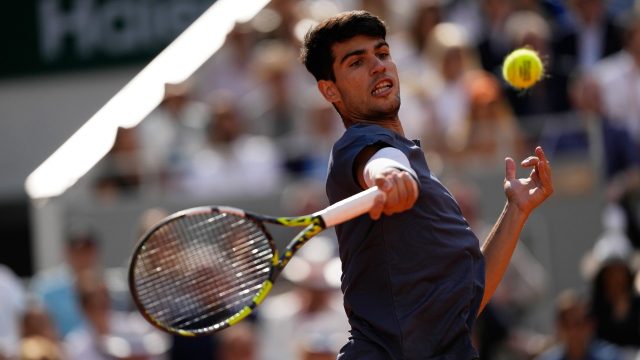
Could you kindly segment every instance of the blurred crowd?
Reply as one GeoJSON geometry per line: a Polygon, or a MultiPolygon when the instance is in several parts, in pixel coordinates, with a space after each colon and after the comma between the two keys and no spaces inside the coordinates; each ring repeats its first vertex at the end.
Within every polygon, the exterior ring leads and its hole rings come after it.
{"type": "MultiPolygon", "coordinates": [[[[622,0],[274,0],[251,21],[235,25],[222,48],[185,83],[166,84],[162,103],[136,127],[119,129],[112,150],[100,163],[91,186],[97,199],[106,202],[171,193],[187,198],[222,201],[237,198],[258,198],[286,190],[283,199],[291,199],[290,215],[309,213],[327,204],[322,190],[331,146],[344,129],[336,112],[317,92],[314,80],[297,60],[300,44],[308,27],[341,10],[366,9],[385,20],[389,28],[388,41],[401,78],[401,116],[407,137],[420,140],[432,171],[447,182],[480,240],[489,229],[480,212],[480,193],[465,176],[500,173],[506,155],[520,160],[541,143],[552,163],[559,196],[599,191],[604,199],[602,234],[594,234],[593,245],[582,263],[583,286],[560,292],[553,312],[555,332],[529,328],[524,318],[547,290],[550,275],[524,244],[520,244],[503,283],[477,323],[474,339],[483,359],[640,359],[640,118],[640,1],[622,0]],[[512,49],[525,46],[538,51],[545,65],[544,79],[530,90],[512,90],[501,78],[501,62],[512,49]]],[[[256,316],[216,335],[192,339],[172,337],[153,329],[137,314],[127,293],[126,267],[105,269],[100,262],[100,242],[89,228],[69,226],[65,262],[23,281],[0,266],[0,359],[50,360],[151,359],[248,359],[310,360],[333,359],[348,335],[339,290],[340,266],[331,234],[313,240],[289,265],[283,276],[293,286],[267,299],[256,316]]],[[[140,231],[167,214],[162,209],[152,209],[140,216],[140,231]]]]}

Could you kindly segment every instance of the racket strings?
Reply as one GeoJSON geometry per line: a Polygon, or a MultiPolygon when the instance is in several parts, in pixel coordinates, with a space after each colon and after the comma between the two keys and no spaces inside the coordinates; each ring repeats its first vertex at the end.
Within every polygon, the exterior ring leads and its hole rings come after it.
{"type": "MultiPolygon", "coordinates": [[[[191,312],[190,316],[179,316],[179,318],[175,319],[177,323],[185,323],[185,318],[193,317],[194,320],[188,321],[187,319],[186,323],[192,323],[203,317],[201,316],[193,316],[193,312],[191,312]]],[[[194,285],[198,284],[206,278],[207,274],[200,274],[200,276],[192,279],[189,281],[189,285],[194,285]]],[[[202,291],[201,295],[206,297],[211,295],[215,293],[213,289],[209,291],[202,291]]],[[[202,253],[201,249],[196,246],[191,254],[195,253],[198,254],[202,253]]],[[[193,258],[200,259],[197,263],[202,263],[202,256],[196,256],[188,261],[193,261],[193,258]]],[[[222,309],[208,308],[204,312],[217,311],[222,309]]],[[[225,306],[222,310],[231,308],[229,306],[225,306]]],[[[185,299],[183,298],[178,300],[184,303],[185,299]]],[[[184,310],[190,310],[188,306],[184,310]]],[[[228,236],[223,236],[220,238],[225,238],[228,236]]],[[[245,234],[239,233],[240,236],[245,234]]],[[[243,291],[239,294],[242,295],[243,291]]],[[[241,302],[242,298],[238,301],[241,302]]]]}
{"type": "Polygon", "coordinates": [[[268,276],[273,254],[270,242],[263,230],[253,221],[233,214],[214,212],[213,213],[184,216],[167,223],[150,235],[138,253],[134,267],[134,276],[138,299],[148,314],[163,325],[179,329],[195,330],[217,325],[249,304],[268,276]]]}
{"type": "MultiPolygon", "coordinates": [[[[240,276],[245,271],[250,270],[253,276],[248,276],[244,279],[250,281],[253,279],[264,279],[262,272],[266,272],[267,276],[270,268],[269,265],[258,259],[241,267],[235,269],[240,276]]],[[[216,295],[220,297],[226,297],[227,302],[231,301],[234,296],[239,296],[244,295],[244,291],[234,295],[234,292],[237,292],[237,288],[233,286],[220,286],[215,289],[212,289],[206,292],[202,292],[204,296],[212,296],[216,295]]],[[[207,274],[201,274],[190,280],[190,284],[196,284],[207,279],[207,274]]],[[[271,250],[270,248],[265,251],[258,253],[259,256],[271,256],[271,250]]],[[[140,289],[146,290],[148,286],[145,284],[141,284],[140,289]]],[[[157,286],[151,291],[158,292],[157,286]]],[[[152,286],[156,285],[152,280],[152,286]]],[[[168,286],[172,286],[172,284],[165,284],[168,286]]],[[[240,299],[241,302],[244,299],[240,299]]]]}

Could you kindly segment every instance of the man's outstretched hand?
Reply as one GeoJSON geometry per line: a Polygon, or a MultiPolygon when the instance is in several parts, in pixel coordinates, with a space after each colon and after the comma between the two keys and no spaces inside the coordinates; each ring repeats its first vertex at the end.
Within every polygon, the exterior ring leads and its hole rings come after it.
{"type": "Polygon", "coordinates": [[[504,188],[508,201],[518,209],[527,215],[538,206],[554,192],[550,166],[542,148],[538,146],[535,150],[535,156],[530,156],[521,162],[521,166],[525,168],[532,168],[531,172],[528,178],[516,178],[516,166],[514,160],[509,157],[505,159],[506,170],[505,173],[504,188]]]}

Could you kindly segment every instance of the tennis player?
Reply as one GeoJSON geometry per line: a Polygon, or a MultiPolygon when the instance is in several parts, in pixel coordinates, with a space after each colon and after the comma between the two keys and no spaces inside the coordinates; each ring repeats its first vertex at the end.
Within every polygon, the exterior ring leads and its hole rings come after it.
{"type": "Polygon", "coordinates": [[[387,29],[380,19],[362,10],[339,14],[326,20],[307,32],[300,58],[316,80],[319,91],[338,111],[346,128],[344,135],[334,144],[326,187],[329,200],[334,203],[376,184],[383,190],[369,216],[363,216],[336,227],[343,266],[342,290],[344,294],[344,305],[351,327],[351,337],[338,356],[340,360],[436,359],[467,360],[479,358],[470,340],[475,319],[492,296],[504,273],[528,215],[553,192],[550,168],[541,148],[535,148],[535,154],[522,162],[523,167],[532,169],[529,178],[517,179],[514,159],[507,158],[504,185],[507,202],[482,249],[452,196],[431,172],[418,142],[405,139],[398,113],[400,102],[400,86],[396,67],[385,39],[387,29]]]}

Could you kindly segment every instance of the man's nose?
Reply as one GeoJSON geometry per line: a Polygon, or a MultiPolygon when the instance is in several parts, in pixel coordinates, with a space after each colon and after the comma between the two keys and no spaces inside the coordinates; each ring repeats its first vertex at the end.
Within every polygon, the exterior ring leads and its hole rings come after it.
{"type": "Polygon", "coordinates": [[[372,76],[378,73],[384,72],[386,71],[386,67],[384,61],[383,61],[377,57],[374,57],[374,60],[372,60],[371,68],[370,72],[372,76]]]}

